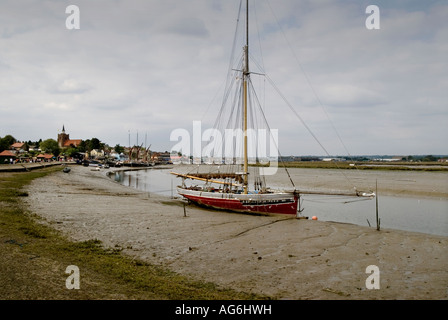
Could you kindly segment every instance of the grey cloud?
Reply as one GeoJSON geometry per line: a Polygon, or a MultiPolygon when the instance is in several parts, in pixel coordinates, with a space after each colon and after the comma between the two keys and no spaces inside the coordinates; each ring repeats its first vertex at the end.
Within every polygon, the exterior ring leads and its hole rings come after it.
{"type": "MultiPolygon", "coordinates": [[[[0,72],[0,136],[8,134],[27,140],[52,137],[64,121],[75,137],[77,131],[89,138],[95,136],[109,143],[126,145],[128,130],[147,132],[152,144],[170,150],[169,134],[175,127],[190,130],[193,120],[201,120],[206,110],[212,119],[220,107],[209,103],[216,97],[221,97],[220,86],[225,79],[237,14],[238,1],[189,0],[77,1],[81,14],[81,30],[65,30],[66,8],[70,3],[62,1],[29,1],[26,7],[7,0],[0,2],[0,72]],[[50,125],[31,128],[32,124],[43,120],[50,125]]],[[[261,46],[267,73],[311,127],[324,128],[325,114],[318,113],[318,103],[302,72],[302,67],[337,128],[341,130],[358,152],[382,152],[386,136],[395,134],[403,140],[418,136],[418,143],[404,143],[388,146],[388,151],[406,145],[412,146],[411,153],[431,148],[435,154],[446,147],[446,143],[433,138],[431,131],[444,132],[448,117],[446,107],[446,76],[448,49],[445,39],[448,31],[445,21],[448,5],[443,2],[403,2],[377,1],[381,11],[382,30],[370,31],[365,28],[365,3],[357,1],[328,1],[324,2],[285,0],[278,6],[271,5],[283,29],[279,29],[265,1],[254,1],[259,6],[252,17],[253,31],[251,54],[257,55],[261,46]],[[386,119],[379,134],[376,126],[381,119],[386,119]],[[260,46],[255,25],[260,27],[260,46]],[[300,59],[299,66],[289,46],[300,59]]],[[[281,128],[283,154],[298,154],[311,152],[302,137],[297,136],[299,123],[286,114],[289,109],[273,103],[265,107],[273,128],[281,128]]]]}
{"type": "Polygon", "coordinates": [[[203,21],[197,18],[182,17],[163,26],[161,29],[167,32],[176,34],[181,35],[191,36],[200,38],[209,36],[209,33],[203,21]]]}
{"type": "Polygon", "coordinates": [[[91,90],[92,86],[88,84],[80,82],[74,79],[66,79],[49,89],[50,94],[51,93],[66,94],[80,94],[85,93],[91,90]]]}

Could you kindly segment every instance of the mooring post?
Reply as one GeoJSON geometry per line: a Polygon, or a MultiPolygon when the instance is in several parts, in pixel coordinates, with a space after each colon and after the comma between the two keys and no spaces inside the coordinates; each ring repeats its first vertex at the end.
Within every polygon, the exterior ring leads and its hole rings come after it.
{"type": "Polygon", "coordinates": [[[378,184],[376,179],[376,217],[377,229],[379,232],[380,228],[380,221],[378,213],[378,184]]]}

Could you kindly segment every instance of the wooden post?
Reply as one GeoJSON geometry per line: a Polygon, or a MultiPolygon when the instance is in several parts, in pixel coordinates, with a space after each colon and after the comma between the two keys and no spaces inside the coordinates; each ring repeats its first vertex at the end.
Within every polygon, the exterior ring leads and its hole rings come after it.
{"type": "Polygon", "coordinates": [[[377,180],[376,181],[376,217],[377,229],[379,232],[380,228],[380,220],[378,214],[378,195],[377,180]]]}

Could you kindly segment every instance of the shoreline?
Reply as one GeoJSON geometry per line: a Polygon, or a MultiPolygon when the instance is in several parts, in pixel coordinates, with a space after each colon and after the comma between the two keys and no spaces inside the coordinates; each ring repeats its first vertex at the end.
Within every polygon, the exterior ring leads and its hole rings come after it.
{"type": "Polygon", "coordinates": [[[60,165],[60,166],[65,165],[71,165],[74,163],[70,162],[59,162],[53,161],[55,162],[47,162],[27,163],[5,164],[1,164],[0,167],[0,173],[3,172],[21,172],[39,169],[60,165]]]}
{"type": "Polygon", "coordinates": [[[369,299],[448,299],[448,274],[447,237],[386,229],[379,231],[373,228],[340,223],[293,219],[289,217],[269,216],[255,216],[222,212],[213,212],[193,206],[186,206],[186,218],[181,202],[155,194],[150,194],[120,185],[106,177],[104,172],[92,171],[89,167],[71,166],[72,170],[68,175],[62,171],[34,181],[27,188],[28,196],[25,201],[31,211],[44,218],[44,222],[61,231],[75,241],[95,239],[101,240],[106,246],[122,248],[124,254],[166,267],[175,272],[238,290],[263,294],[279,299],[369,299]],[[378,266],[380,273],[380,290],[370,290],[366,288],[366,268],[370,265],[378,266]]]}

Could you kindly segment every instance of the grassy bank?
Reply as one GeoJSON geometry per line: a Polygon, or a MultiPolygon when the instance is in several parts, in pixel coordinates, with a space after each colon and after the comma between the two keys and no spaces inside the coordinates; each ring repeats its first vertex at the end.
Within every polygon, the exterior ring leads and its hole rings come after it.
{"type": "MultiPolygon", "coordinates": [[[[430,162],[380,162],[344,162],[322,161],[293,161],[280,163],[278,165],[283,167],[292,168],[335,169],[360,170],[390,170],[413,171],[448,171],[448,163],[430,162]]],[[[262,166],[260,165],[252,165],[255,166],[262,166]]]]}
{"type": "Polygon", "coordinates": [[[193,299],[197,300],[264,299],[269,298],[220,288],[211,283],[194,281],[163,268],[123,255],[120,248],[104,248],[99,240],[93,239],[82,242],[72,242],[46,224],[41,223],[41,219],[28,211],[20,199],[28,196],[23,187],[35,179],[59,170],[60,166],[30,172],[10,173],[0,173],[0,270],[0,299],[43,299],[48,300],[71,299],[164,299],[176,300],[193,299]],[[80,290],[66,288],[66,281],[69,275],[64,272],[69,265],[76,265],[80,271],[80,290]]]}

